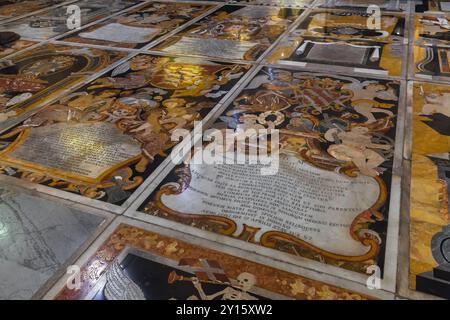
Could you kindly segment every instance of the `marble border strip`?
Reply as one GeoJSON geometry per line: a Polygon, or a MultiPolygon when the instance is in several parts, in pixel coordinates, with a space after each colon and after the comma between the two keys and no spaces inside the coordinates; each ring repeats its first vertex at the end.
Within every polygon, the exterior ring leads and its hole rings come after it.
{"type": "Polygon", "coordinates": [[[413,107],[413,85],[414,81],[409,80],[407,86],[407,99],[405,109],[406,107],[405,130],[404,149],[403,158],[406,160],[411,160],[412,154],[412,129],[413,107]]]}

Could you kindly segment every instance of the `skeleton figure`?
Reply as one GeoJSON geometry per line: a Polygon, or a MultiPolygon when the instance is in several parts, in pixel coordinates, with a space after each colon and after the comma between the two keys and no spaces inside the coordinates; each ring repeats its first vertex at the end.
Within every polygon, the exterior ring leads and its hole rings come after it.
{"type": "Polygon", "coordinates": [[[329,141],[338,143],[330,146],[327,151],[330,155],[339,160],[348,161],[352,161],[355,166],[359,169],[362,174],[373,177],[379,174],[377,167],[385,161],[385,158],[372,149],[380,149],[389,150],[393,146],[372,143],[368,128],[364,127],[354,127],[349,132],[336,128],[329,129],[325,134],[325,138],[329,141]]]}
{"type": "Polygon", "coordinates": [[[192,278],[192,283],[199,293],[201,300],[212,300],[218,297],[222,296],[220,300],[257,300],[257,298],[253,296],[248,293],[254,286],[256,283],[256,277],[252,274],[246,272],[242,272],[237,278],[238,286],[234,287],[229,286],[223,290],[210,295],[206,295],[199,280],[196,278],[192,278]]]}

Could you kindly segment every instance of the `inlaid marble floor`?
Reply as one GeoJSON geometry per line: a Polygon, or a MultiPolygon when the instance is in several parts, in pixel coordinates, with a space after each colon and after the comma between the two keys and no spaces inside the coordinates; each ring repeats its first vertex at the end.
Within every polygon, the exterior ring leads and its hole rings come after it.
{"type": "MultiPolygon", "coordinates": [[[[295,299],[450,299],[450,190],[450,2],[435,0],[287,0],[222,0],[212,1],[88,0],[29,1],[0,1],[0,299],[295,299]],[[217,133],[254,131],[253,138],[270,137],[270,146],[258,147],[267,154],[278,153],[276,171],[268,171],[263,164],[213,164],[195,161],[201,147],[206,150],[221,138],[202,139],[201,131],[217,133]],[[193,150],[184,144],[191,133],[196,146],[193,150]],[[368,4],[375,5],[376,11],[368,11],[368,4]]],[[[227,144],[239,156],[250,152],[253,145],[250,139],[243,149],[227,144]]]]}
{"type": "Polygon", "coordinates": [[[0,191],[0,299],[29,299],[36,296],[42,287],[66,265],[69,260],[74,258],[81,247],[94,236],[102,225],[106,223],[106,216],[90,214],[38,196],[2,185],[0,191]]]}

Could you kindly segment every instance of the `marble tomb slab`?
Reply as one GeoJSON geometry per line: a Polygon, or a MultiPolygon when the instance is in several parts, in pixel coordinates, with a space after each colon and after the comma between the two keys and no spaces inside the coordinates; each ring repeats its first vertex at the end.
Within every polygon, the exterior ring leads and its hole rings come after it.
{"type": "Polygon", "coordinates": [[[109,218],[105,215],[93,214],[74,209],[55,201],[29,194],[21,190],[10,188],[1,182],[0,187],[0,299],[27,299],[36,298],[46,292],[42,287],[49,284],[55,276],[61,276],[66,265],[73,262],[79,249],[94,237],[109,218]]]}
{"type": "Polygon", "coordinates": [[[279,43],[267,57],[267,62],[321,70],[333,70],[343,72],[349,72],[398,77],[402,76],[403,68],[402,60],[406,57],[405,44],[408,40],[405,36],[405,16],[400,13],[382,13],[380,18],[381,22],[379,29],[372,29],[368,28],[370,16],[363,12],[352,10],[333,10],[317,9],[311,11],[306,18],[279,43]]]}
{"type": "Polygon", "coordinates": [[[71,42],[135,49],[139,49],[151,42],[172,31],[214,7],[213,5],[209,5],[194,3],[151,2],[113,18],[109,19],[63,38],[60,40],[71,42]]]}
{"type": "Polygon", "coordinates": [[[370,29],[370,17],[358,11],[348,10],[336,10],[314,9],[308,15],[299,25],[295,30],[303,30],[302,35],[306,36],[327,37],[338,37],[343,40],[352,39],[364,39],[383,42],[391,42],[397,37],[405,37],[405,15],[400,13],[382,13],[380,20],[380,27],[375,29],[370,29]]]}
{"type": "Polygon", "coordinates": [[[285,8],[262,6],[248,6],[226,5],[207,16],[151,49],[172,54],[191,56],[201,56],[234,60],[245,60],[254,61],[258,59],[296,19],[302,13],[302,9],[292,8],[285,8]]]}

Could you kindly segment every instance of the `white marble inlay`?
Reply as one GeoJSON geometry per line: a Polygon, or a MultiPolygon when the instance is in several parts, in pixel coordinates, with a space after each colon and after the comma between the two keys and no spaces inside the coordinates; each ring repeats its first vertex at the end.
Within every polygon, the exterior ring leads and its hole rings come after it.
{"type": "Polygon", "coordinates": [[[63,206],[48,200],[13,191],[0,185],[0,299],[30,299],[39,289],[94,232],[104,219],[99,216],[93,215],[63,206]]]}

